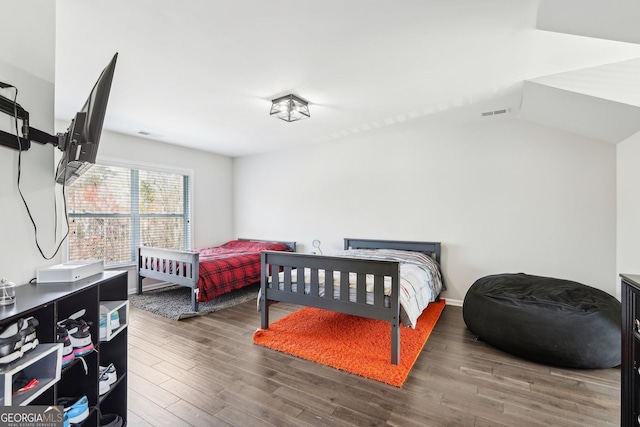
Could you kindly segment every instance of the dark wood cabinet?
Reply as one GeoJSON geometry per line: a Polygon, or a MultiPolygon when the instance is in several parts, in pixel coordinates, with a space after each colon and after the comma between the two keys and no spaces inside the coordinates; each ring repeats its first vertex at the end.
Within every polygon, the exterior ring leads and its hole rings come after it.
{"type": "MultiPolygon", "coordinates": [[[[92,342],[96,350],[74,360],[66,366],[60,369],[60,379],[45,390],[40,390],[38,396],[27,403],[35,405],[54,405],[59,397],[76,397],[87,396],[90,410],[89,417],[82,423],[83,427],[99,426],[99,410],[102,414],[117,413],[126,424],[127,412],[127,387],[128,309],[128,283],[126,271],[109,271],[84,279],[67,283],[49,283],[29,284],[16,287],[16,302],[12,305],[0,307],[0,326],[8,325],[18,320],[33,316],[40,323],[35,329],[40,345],[55,345],[57,336],[57,322],[67,318],[82,309],[86,310],[82,317],[88,324],[92,342]],[[100,395],[99,374],[100,366],[107,366],[112,363],[116,366],[117,380],[105,391],[100,395]],[[104,318],[109,320],[108,333],[100,334],[101,311],[104,318]]],[[[19,372],[28,361],[24,358],[0,368],[0,376],[4,372],[19,372]]],[[[60,363],[58,356],[55,363],[60,363]]]]}
{"type": "Polygon", "coordinates": [[[621,275],[622,281],[622,351],[621,382],[621,427],[640,426],[640,306],[640,275],[621,275]]]}

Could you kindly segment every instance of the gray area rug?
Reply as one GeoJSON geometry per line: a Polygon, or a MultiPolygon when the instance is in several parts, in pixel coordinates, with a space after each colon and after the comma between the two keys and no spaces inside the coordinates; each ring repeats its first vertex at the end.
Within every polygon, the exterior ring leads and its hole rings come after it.
{"type": "Polygon", "coordinates": [[[190,297],[191,289],[183,286],[171,286],[154,290],[146,291],[141,295],[129,295],[130,304],[141,309],[175,320],[179,320],[191,317],[202,315],[227,308],[251,300],[256,300],[260,285],[255,284],[231,292],[220,296],[211,301],[204,302],[200,302],[198,308],[198,312],[191,311],[191,302],[190,297]]]}

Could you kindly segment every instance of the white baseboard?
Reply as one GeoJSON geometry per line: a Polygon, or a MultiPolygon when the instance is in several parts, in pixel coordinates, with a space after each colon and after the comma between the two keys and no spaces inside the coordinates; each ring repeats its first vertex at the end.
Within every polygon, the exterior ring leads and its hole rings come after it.
{"type": "MultiPolygon", "coordinates": [[[[174,284],[164,281],[163,282],[159,282],[146,285],[143,285],[143,292],[146,291],[154,290],[170,286],[174,284]]],[[[128,294],[132,295],[137,293],[137,288],[129,288],[128,290],[128,294]]]]}
{"type": "Polygon", "coordinates": [[[453,299],[445,298],[446,302],[446,306],[447,305],[462,307],[463,305],[463,300],[453,299]]]}

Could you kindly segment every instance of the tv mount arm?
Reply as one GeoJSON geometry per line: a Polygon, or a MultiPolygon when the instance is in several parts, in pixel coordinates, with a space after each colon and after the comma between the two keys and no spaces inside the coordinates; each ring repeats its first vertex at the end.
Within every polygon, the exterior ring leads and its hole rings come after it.
{"type": "Polygon", "coordinates": [[[29,150],[32,141],[44,144],[51,144],[63,150],[64,138],[64,134],[58,134],[55,136],[29,126],[29,113],[18,104],[0,94],[0,112],[7,114],[13,117],[17,115],[17,118],[23,122],[22,131],[23,137],[0,130],[0,145],[6,146],[15,149],[20,149],[23,151],[29,150]],[[18,137],[20,141],[18,145],[18,137]]]}

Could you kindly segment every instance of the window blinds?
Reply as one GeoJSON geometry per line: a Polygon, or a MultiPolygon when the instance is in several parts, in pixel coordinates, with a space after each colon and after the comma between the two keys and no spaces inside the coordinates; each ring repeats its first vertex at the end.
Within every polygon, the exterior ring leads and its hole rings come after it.
{"type": "Polygon", "coordinates": [[[136,249],[140,245],[182,250],[190,248],[189,193],[189,177],[185,175],[153,171],[131,169],[113,166],[95,165],[70,186],[66,188],[68,212],[70,224],[69,247],[69,261],[96,259],[102,259],[106,265],[124,264],[134,262],[136,249]]]}

